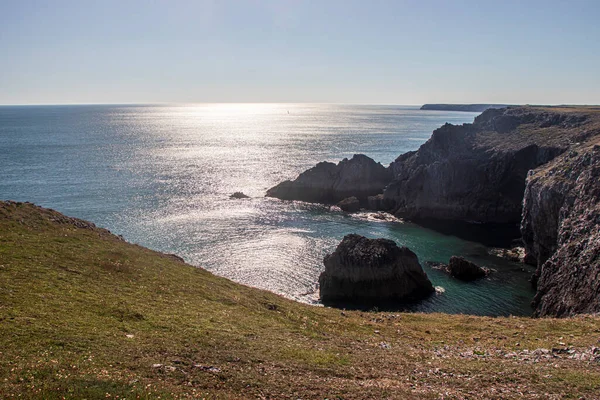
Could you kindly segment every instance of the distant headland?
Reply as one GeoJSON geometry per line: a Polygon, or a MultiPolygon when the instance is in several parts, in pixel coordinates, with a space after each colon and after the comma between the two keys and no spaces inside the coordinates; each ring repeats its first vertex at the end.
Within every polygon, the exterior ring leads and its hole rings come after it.
{"type": "Polygon", "coordinates": [[[482,112],[488,109],[499,108],[503,108],[511,106],[506,104],[425,104],[419,109],[424,110],[449,111],[477,112],[482,112]]]}

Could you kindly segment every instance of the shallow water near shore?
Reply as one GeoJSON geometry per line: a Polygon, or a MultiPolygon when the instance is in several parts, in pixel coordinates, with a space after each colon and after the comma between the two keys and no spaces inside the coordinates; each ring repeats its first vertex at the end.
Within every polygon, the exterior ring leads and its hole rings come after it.
{"type": "Polygon", "coordinates": [[[471,122],[476,113],[421,111],[414,107],[378,106],[262,104],[204,104],[167,106],[48,106],[0,107],[0,199],[28,201],[94,222],[133,242],[161,251],[179,254],[188,262],[239,282],[276,292],[290,298],[310,303],[317,302],[316,282],[322,269],[322,256],[332,251],[346,233],[356,233],[370,237],[386,237],[410,248],[416,253],[434,285],[445,290],[408,309],[416,311],[460,313],[483,315],[528,315],[533,293],[527,281],[532,271],[527,267],[488,255],[489,248],[476,242],[409,223],[377,220],[370,213],[346,214],[326,206],[264,198],[265,190],[283,180],[295,178],[300,172],[322,160],[335,161],[361,152],[386,165],[402,153],[416,149],[430,137],[432,130],[447,122],[458,123],[471,122]],[[477,282],[463,283],[427,266],[426,261],[447,262],[451,255],[462,255],[495,271],[487,278],[477,282]],[[230,199],[228,195],[239,190],[252,197],[248,199],[230,199]]]}

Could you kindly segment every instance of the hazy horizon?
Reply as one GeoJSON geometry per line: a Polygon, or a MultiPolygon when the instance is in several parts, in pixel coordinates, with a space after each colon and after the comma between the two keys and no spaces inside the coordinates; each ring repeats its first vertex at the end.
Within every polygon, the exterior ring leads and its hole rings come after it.
{"type": "Polygon", "coordinates": [[[428,103],[575,104],[600,104],[599,47],[600,28],[595,19],[600,13],[600,2],[586,0],[550,4],[545,1],[460,1],[378,1],[370,2],[333,0],[317,3],[306,1],[161,1],[153,2],[108,0],[100,3],[58,0],[50,5],[37,0],[0,1],[0,50],[4,57],[0,69],[0,105],[240,103],[299,103],[416,105],[428,103]]]}

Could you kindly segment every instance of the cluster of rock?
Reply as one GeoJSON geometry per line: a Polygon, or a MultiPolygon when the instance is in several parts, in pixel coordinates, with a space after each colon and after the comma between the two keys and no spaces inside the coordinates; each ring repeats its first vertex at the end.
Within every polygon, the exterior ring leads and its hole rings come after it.
{"type": "Polygon", "coordinates": [[[458,126],[447,124],[434,131],[432,137],[416,151],[402,154],[387,169],[364,155],[356,155],[350,160],[345,159],[338,164],[322,163],[300,175],[296,180],[284,182],[269,190],[266,195],[283,199],[335,204],[343,200],[340,207],[349,211],[365,208],[390,212],[397,217],[416,221],[438,220],[521,225],[526,262],[537,264],[537,272],[534,278],[538,292],[535,298],[536,315],[567,315],[586,312],[600,312],[600,253],[598,193],[600,186],[598,156],[600,141],[600,110],[587,108],[511,107],[485,110],[473,123],[458,126]]]}
{"type": "Polygon", "coordinates": [[[359,235],[352,234],[344,237],[334,252],[324,258],[325,269],[319,278],[320,296],[323,303],[327,305],[374,306],[418,300],[428,296],[434,292],[434,288],[419,263],[416,255],[406,247],[398,247],[394,241],[383,239],[369,239],[359,235]]]}

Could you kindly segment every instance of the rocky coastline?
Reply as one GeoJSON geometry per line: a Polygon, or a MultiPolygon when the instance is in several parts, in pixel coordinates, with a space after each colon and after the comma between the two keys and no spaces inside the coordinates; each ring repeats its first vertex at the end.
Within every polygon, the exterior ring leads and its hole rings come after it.
{"type": "Polygon", "coordinates": [[[525,250],[525,262],[538,266],[532,281],[538,289],[533,303],[536,316],[567,316],[582,313],[600,313],[600,206],[600,108],[586,107],[533,107],[521,106],[486,110],[470,124],[456,125],[447,124],[434,131],[431,138],[416,151],[402,154],[387,169],[365,155],[356,155],[337,164],[321,163],[300,175],[296,180],[284,182],[269,190],[267,196],[288,200],[297,200],[333,204],[354,195],[364,209],[388,211],[398,217],[418,222],[423,220],[502,225],[520,227],[525,250]]]}

